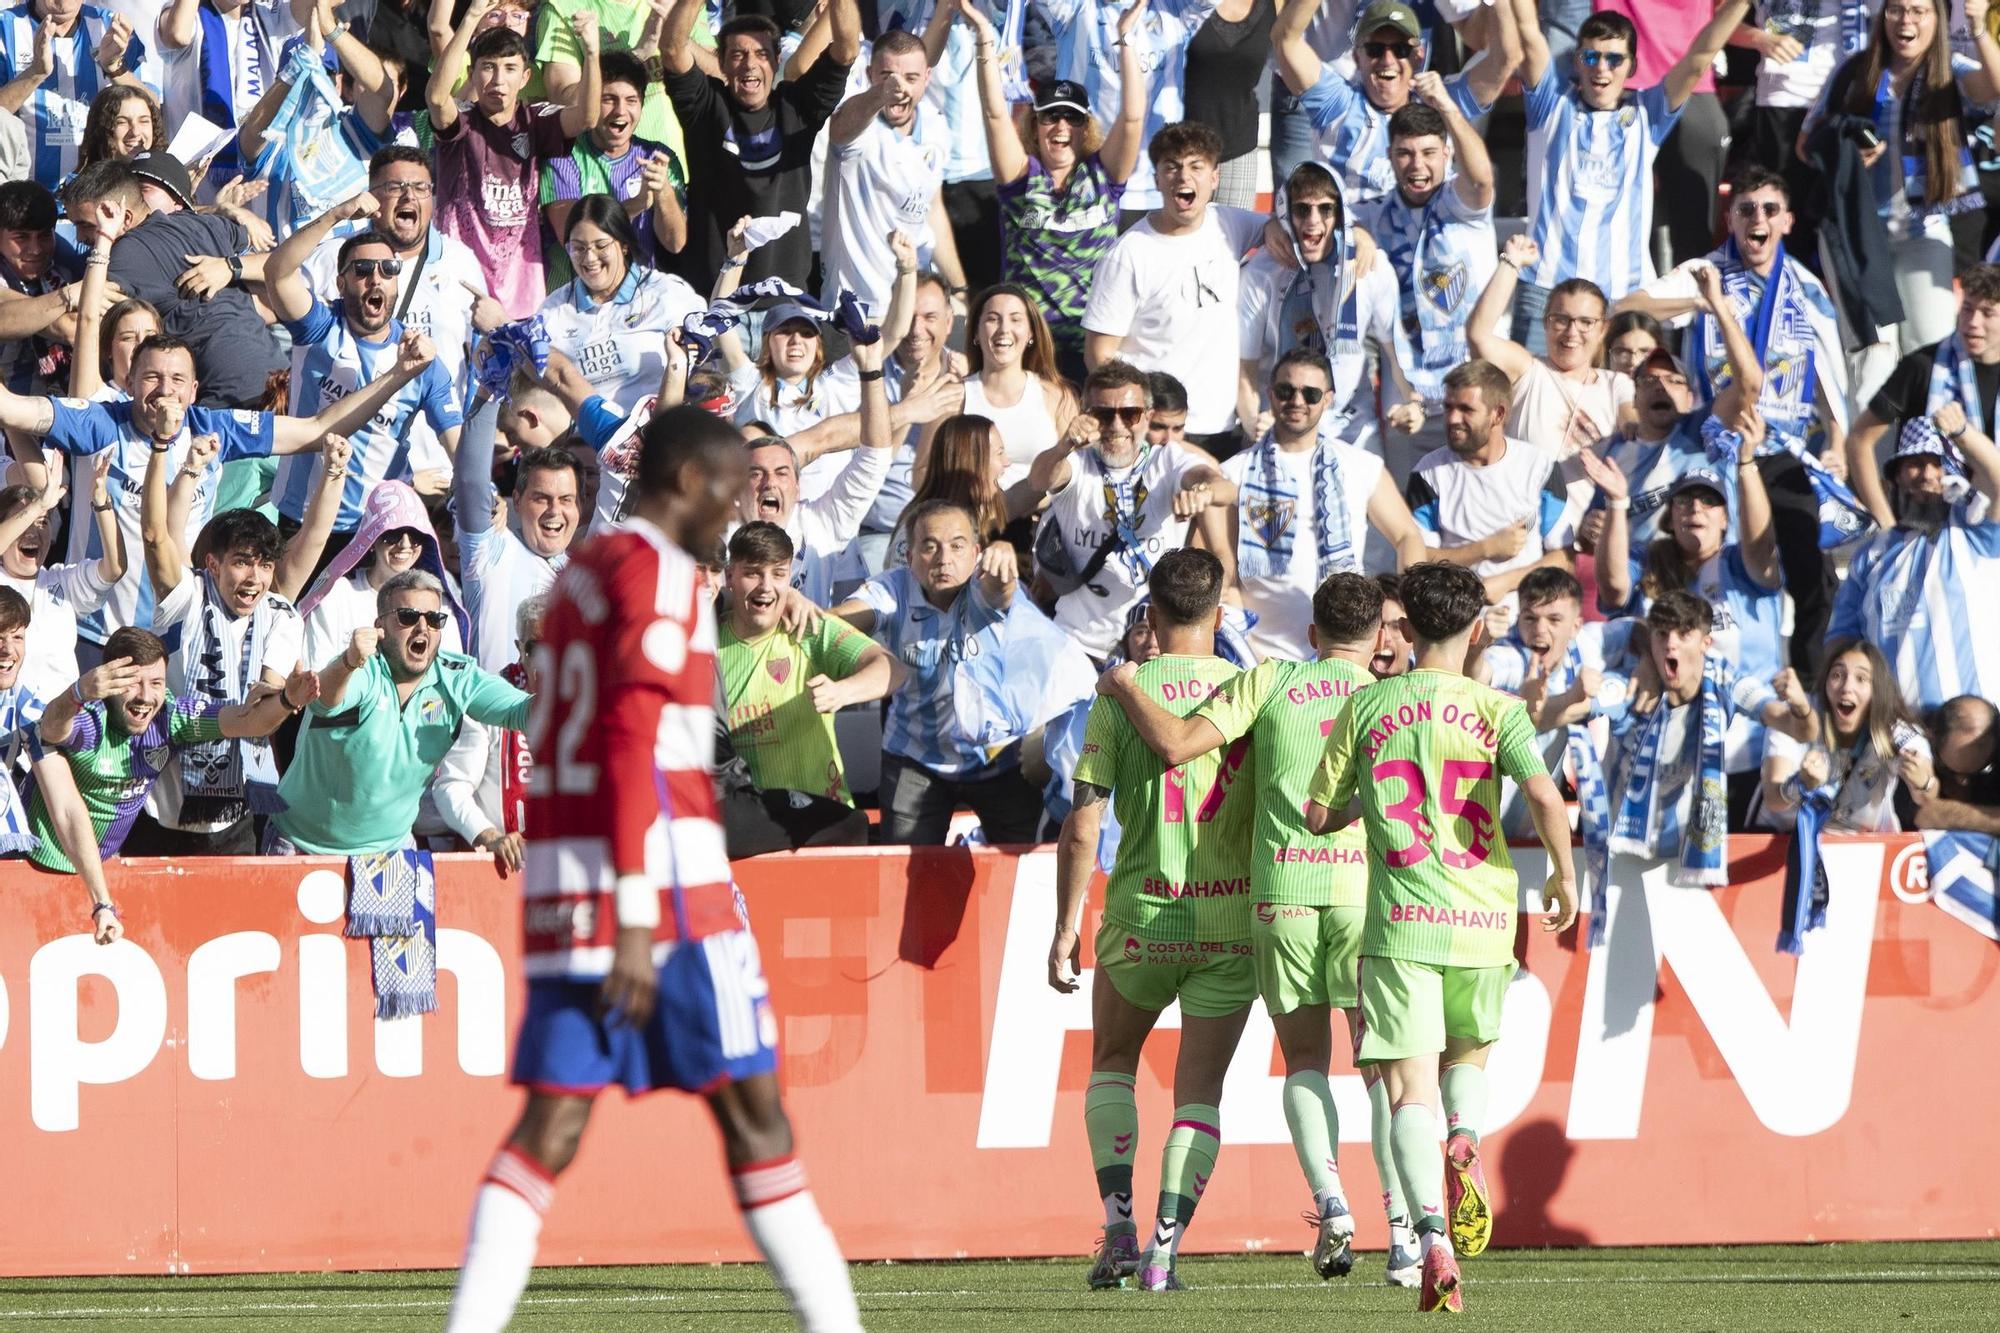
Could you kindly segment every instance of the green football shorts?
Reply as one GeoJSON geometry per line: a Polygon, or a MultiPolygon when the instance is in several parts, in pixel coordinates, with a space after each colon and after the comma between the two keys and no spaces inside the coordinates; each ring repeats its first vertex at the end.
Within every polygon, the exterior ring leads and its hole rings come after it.
{"type": "Polygon", "coordinates": [[[1270,1014],[1282,1015],[1308,1005],[1328,1005],[1350,1010],[1358,1004],[1357,961],[1365,913],[1363,907],[1327,907],[1258,903],[1253,906],[1251,936],[1258,988],[1270,1014]]]}
{"type": "Polygon", "coordinates": [[[1362,1035],[1358,1060],[1365,1064],[1442,1053],[1449,1037],[1487,1045],[1499,1037],[1504,994],[1516,970],[1514,964],[1481,968],[1448,967],[1368,955],[1360,959],[1359,970],[1362,1035]]]}
{"type": "Polygon", "coordinates": [[[1096,965],[1124,999],[1138,1008],[1156,1013],[1178,998],[1184,1013],[1195,1017],[1216,1018],[1230,1016],[1247,1006],[1258,993],[1249,941],[1207,942],[1144,939],[1131,929],[1105,920],[1095,940],[1096,965]]]}

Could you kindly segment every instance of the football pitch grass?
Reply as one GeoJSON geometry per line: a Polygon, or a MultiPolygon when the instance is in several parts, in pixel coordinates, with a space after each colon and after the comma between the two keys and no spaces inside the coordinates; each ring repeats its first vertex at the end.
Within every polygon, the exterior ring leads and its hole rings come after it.
{"type": "MultiPolygon", "coordinates": [[[[1992,1329],[2000,1326],[2000,1243],[1909,1243],[1770,1247],[1495,1251],[1466,1263],[1466,1317],[1486,1328],[1696,1330],[1992,1329]]],[[[1383,1283],[1380,1253],[1368,1253],[1349,1278],[1321,1284],[1298,1254],[1187,1258],[1181,1265],[1187,1292],[1082,1291],[1087,1260],[866,1264],[854,1268],[865,1324],[876,1333],[924,1330],[1232,1330],[1237,1333],[1323,1329],[1360,1316],[1413,1316],[1417,1294],[1383,1283]]],[[[252,1333],[440,1329],[454,1280],[451,1272],[191,1278],[39,1279],[0,1282],[0,1330],[55,1327],[154,1331],[174,1325],[252,1333]]],[[[790,1330],[782,1298],[758,1266],[539,1269],[511,1328],[528,1333],[637,1329],[790,1330]]]]}

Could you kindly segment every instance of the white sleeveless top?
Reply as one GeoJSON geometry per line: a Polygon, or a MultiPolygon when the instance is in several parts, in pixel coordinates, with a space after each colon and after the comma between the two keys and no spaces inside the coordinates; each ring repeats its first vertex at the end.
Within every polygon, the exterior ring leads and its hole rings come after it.
{"type": "Polygon", "coordinates": [[[964,414],[985,416],[994,422],[1006,449],[1009,463],[1001,475],[1000,483],[1002,490],[1025,478],[1034,459],[1057,442],[1058,436],[1049,397],[1040,378],[1032,373],[1027,375],[1025,388],[1019,401],[1010,407],[998,407],[986,394],[981,375],[972,375],[965,380],[964,414]]]}

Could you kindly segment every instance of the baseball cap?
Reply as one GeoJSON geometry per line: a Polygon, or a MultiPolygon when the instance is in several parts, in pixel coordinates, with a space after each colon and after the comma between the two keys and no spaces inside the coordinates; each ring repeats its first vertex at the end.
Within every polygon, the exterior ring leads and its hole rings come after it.
{"type": "Polygon", "coordinates": [[[1357,42],[1365,39],[1381,28],[1388,27],[1396,29],[1412,40],[1422,40],[1422,28],[1412,8],[1402,0],[1377,0],[1362,12],[1354,30],[1357,42]]]}
{"type": "Polygon", "coordinates": [[[1711,467],[1698,466],[1689,469],[1678,478],[1668,490],[1666,499],[1669,503],[1680,494],[1695,490],[1712,490],[1726,506],[1729,501],[1730,491],[1721,474],[1711,467]]]}
{"type": "Polygon", "coordinates": [[[1088,98],[1083,86],[1071,80],[1057,80],[1044,87],[1035,100],[1034,109],[1037,114],[1057,110],[1070,110],[1087,117],[1090,113],[1088,98]]]}
{"type": "Polygon", "coordinates": [[[803,321],[810,323],[817,332],[823,332],[820,320],[809,312],[801,305],[793,301],[784,301],[769,308],[765,313],[763,327],[767,330],[776,330],[788,322],[803,321]]]}
{"type": "Polygon", "coordinates": [[[188,169],[176,158],[167,153],[159,151],[147,151],[135,155],[130,161],[131,170],[143,180],[151,182],[167,190],[186,208],[194,208],[194,188],[188,169]]]}
{"type": "Polygon", "coordinates": [[[1644,373],[1659,366],[1679,375],[1684,379],[1690,378],[1683,364],[1670,350],[1663,346],[1657,346],[1636,366],[1633,377],[1635,381],[1644,373]]]}

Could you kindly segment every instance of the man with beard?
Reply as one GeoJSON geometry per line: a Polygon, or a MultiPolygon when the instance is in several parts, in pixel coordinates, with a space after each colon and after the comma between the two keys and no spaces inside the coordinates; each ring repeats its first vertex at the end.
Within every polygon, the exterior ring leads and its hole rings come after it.
{"type": "Polygon", "coordinates": [[[489,400],[475,408],[453,478],[461,581],[473,636],[467,648],[485,669],[498,672],[516,660],[515,645],[519,607],[530,598],[546,593],[565,564],[582,522],[582,468],[571,450],[547,444],[519,451],[510,511],[518,530],[494,522],[493,452],[501,406],[489,400]]]}
{"type": "MultiPolygon", "coordinates": [[[[855,0],[832,0],[828,8],[829,44],[800,78],[779,83],[779,29],[769,18],[740,14],[723,25],[717,37],[722,79],[713,79],[696,67],[690,36],[704,0],[674,0],[660,44],[666,86],[689,146],[689,177],[699,184],[690,199],[688,244],[668,266],[704,292],[726,260],[726,236],[739,218],[808,211],[813,141],[842,98],[850,67],[859,54],[862,24],[855,0]]],[[[802,288],[812,261],[809,230],[801,226],[756,251],[748,261],[745,283],[776,275],[802,288]]]]}
{"type": "Polygon", "coordinates": [[[108,278],[126,295],[147,301],[159,312],[163,332],[186,341],[193,351],[202,384],[202,405],[254,409],[267,403],[272,376],[286,367],[284,358],[263,316],[249,296],[232,285],[202,297],[184,291],[178,283],[192,262],[204,255],[234,262],[250,248],[248,234],[237,221],[192,211],[193,188],[185,167],[164,153],[153,153],[132,164],[113,159],[95,163],[76,174],[61,191],[66,210],[83,244],[95,246],[101,238],[110,241],[108,278]],[[147,201],[141,173],[182,207],[159,212],[147,201]]]}
{"type": "Polygon", "coordinates": [[[1975,613],[1969,595],[2000,577],[2000,528],[1991,511],[2000,487],[2000,456],[1988,431],[1972,424],[1957,398],[1947,397],[1935,414],[1904,420],[1896,452],[1884,468],[1895,523],[1860,546],[1839,591],[1826,632],[1828,643],[1861,637],[1881,648],[1908,703],[1921,712],[1962,694],[1992,696],[2000,687],[2000,618],[1975,613]]]}
{"type": "MultiPolygon", "coordinates": [[[[149,631],[126,626],[106,641],[106,661],[49,702],[40,722],[41,741],[66,755],[103,858],[117,854],[152,788],[171,759],[193,747],[236,739],[266,737],[317,697],[320,683],[312,671],[294,669],[280,690],[262,687],[240,704],[167,690],[166,645],[149,631]]],[[[30,796],[30,818],[40,843],[30,858],[45,869],[70,872],[71,864],[54,835],[48,808],[38,789],[30,796]]]]}
{"type": "MultiPolygon", "coordinates": [[[[1249,640],[1259,656],[1304,660],[1312,655],[1313,598],[1330,575],[1361,570],[1364,545],[1371,525],[1388,545],[1399,568],[1426,559],[1424,539],[1377,454],[1323,437],[1322,422],[1335,393],[1326,359],[1317,352],[1296,348],[1281,357],[1272,376],[1273,428],[1263,441],[1223,462],[1222,473],[1238,490],[1234,539],[1235,565],[1243,607],[1257,616],[1249,640]]],[[[1320,168],[1308,163],[1293,175],[1320,168]]]]}
{"type": "Polygon", "coordinates": [[[852,292],[871,311],[886,309],[901,263],[886,238],[894,230],[915,240],[920,259],[929,261],[956,291],[965,290],[952,229],[941,198],[948,132],[939,114],[921,103],[932,77],[924,43],[910,31],[892,30],[876,40],[869,68],[870,86],[841,104],[828,122],[830,178],[822,246],[825,300],[830,304],[844,291],[852,292]]]}
{"type": "Polygon", "coordinates": [[[1554,456],[1507,435],[1512,388],[1505,372],[1488,361],[1470,361],[1445,376],[1446,446],[1420,459],[1410,479],[1406,499],[1420,529],[1440,560],[1473,568],[1484,580],[1489,603],[1507,601],[1523,578],[1536,567],[1569,565],[1567,550],[1577,519],[1560,488],[1554,456]]]}
{"type": "Polygon", "coordinates": [[[1329,362],[1333,378],[1314,420],[1329,438],[1358,444],[1373,426],[1372,391],[1365,416],[1360,388],[1367,377],[1367,342],[1386,349],[1391,343],[1396,312],[1395,277],[1371,250],[1364,272],[1355,250],[1353,224],[1340,183],[1324,166],[1308,162],[1295,169],[1284,185],[1286,225],[1298,263],[1286,265],[1262,251],[1242,266],[1238,416],[1253,436],[1264,405],[1261,391],[1281,359],[1296,350],[1308,351],[1329,362]]]}
{"type": "Polygon", "coordinates": [[[1724,247],[1643,286],[1618,303],[1617,311],[1637,310],[1676,327],[1692,322],[1689,362],[1701,398],[1716,398],[1733,383],[1738,367],[1760,367],[1760,392],[1750,398],[1766,427],[1766,443],[1758,466],[1771,497],[1787,589],[1794,601],[1793,665],[1810,680],[1817,674],[1822,627],[1831,607],[1835,577],[1820,549],[1820,502],[1800,459],[1817,427],[1825,428],[1828,454],[1844,465],[1841,441],[1847,422],[1844,353],[1830,299],[1818,280],[1784,248],[1793,223],[1788,187],[1778,174],[1756,165],[1739,169],[1729,181],[1729,238],[1724,247]]]}
{"type": "MultiPolygon", "coordinates": [[[[735,510],[739,524],[766,520],[784,529],[797,551],[790,582],[807,600],[824,607],[866,578],[859,554],[850,550],[894,460],[896,439],[884,386],[883,345],[856,343],[852,354],[861,380],[860,447],[854,450],[829,488],[811,500],[801,498],[798,452],[783,439],[770,436],[750,441],[748,478],[735,510]]],[[[768,321],[774,328],[789,319],[806,317],[797,305],[781,305],[771,310],[768,321]]]]}
{"type": "MultiPolygon", "coordinates": [[[[1346,76],[1336,64],[1323,62],[1308,41],[1307,28],[1322,7],[1317,0],[1288,0],[1272,32],[1277,71],[1321,134],[1321,153],[1341,178],[1357,208],[1388,195],[1397,185],[1397,173],[1389,149],[1390,119],[1411,101],[1423,78],[1427,57],[1420,20],[1408,0],[1377,0],[1362,12],[1355,25],[1355,73],[1346,76]]],[[[1521,58],[1516,0],[1500,0],[1492,6],[1494,44],[1461,72],[1444,79],[1430,74],[1440,101],[1447,100],[1468,122],[1483,119],[1513,76],[1521,58]]],[[[1527,21],[1535,22],[1533,6],[1529,3],[1527,21]]]]}
{"type": "Polygon", "coordinates": [[[525,729],[531,697],[466,657],[438,649],[450,612],[444,609],[443,586],[426,571],[414,568],[392,578],[379,591],[377,622],[356,630],[348,647],[320,673],[320,694],[300,733],[295,755],[278,792],[287,809],[273,819],[266,840],[265,853],[355,855],[382,852],[408,845],[423,793],[465,719],[513,730],[525,729]]]}
{"type": "MultiPolygon", "coordinates": [[[[329,305],[313,297],[301,271],[302,263],[336,223],[350,218],[374,216],[381,206],[376,194],[362,191],[287,238],[273,255],[267,292],[274,312],[284,321],[293,341],[292,403],[295,413],[310,413],[353,394],[394,369],[404,329],[393,314],[402,267],[392,239],[371,230],[347,237],[338,251],[338,297],[329,305]]],[[[369,490],[382,480],[419,481],[410,463],[410,422],[421,414],[448,455],[455,453],[462,419],[455,390],[443,367],[433,361],[352,435],[353,453],[331,544],[339,546],[357,530],[369,490]]],[[[301,522],[313,485],[313,463],[295,459],[281,466],[273,486],[273,499],[288,532],[301,522]]]]}

